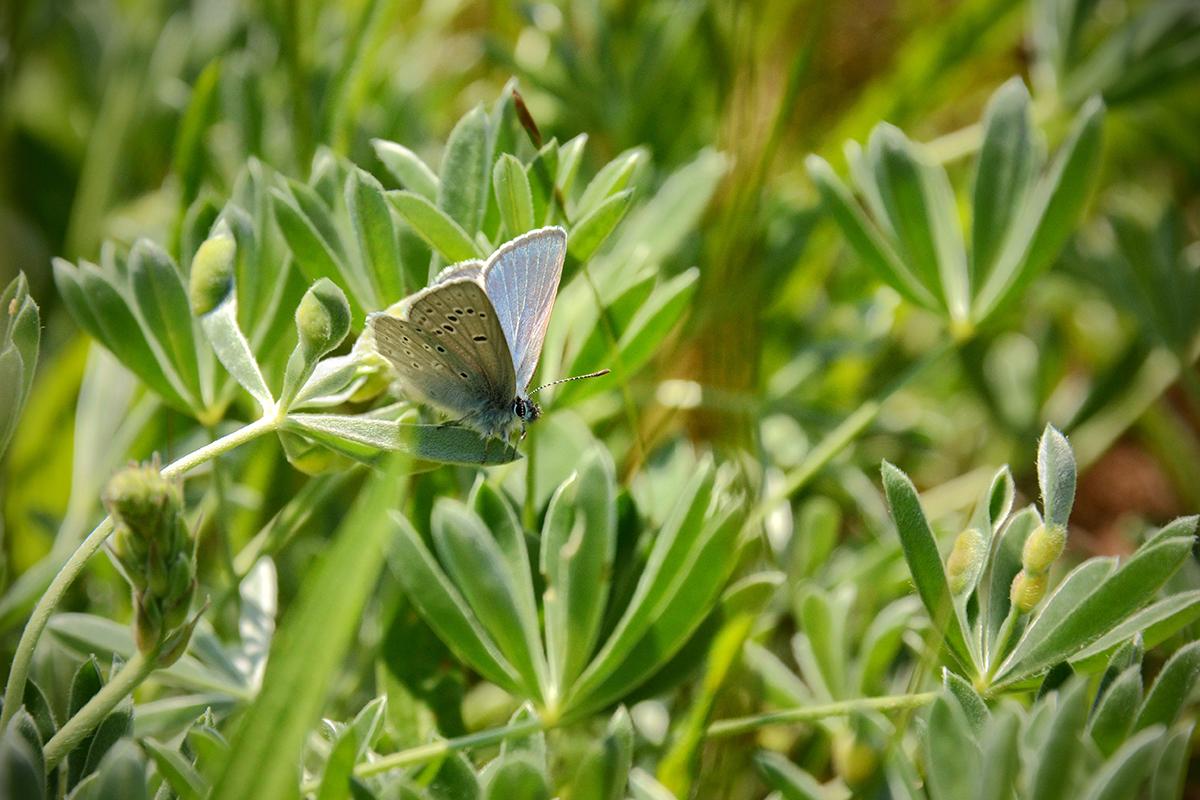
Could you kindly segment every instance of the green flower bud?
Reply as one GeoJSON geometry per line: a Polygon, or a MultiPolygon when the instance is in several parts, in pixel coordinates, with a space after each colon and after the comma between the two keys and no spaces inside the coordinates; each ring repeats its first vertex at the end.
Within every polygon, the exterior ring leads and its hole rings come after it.
{"type": "Polygon", "coordinates": [[[218,233],[202,243],[192,260],[189,284],[189,298],[194,316],[202,316],[214,310],[227,296],[233,287],[236,244],[232,236],[227,233],[218,233]]]}
{"type": "Polygon", "coordinates": [[[956,596],[972,588],[984,564],[986,553],[986,543],[982,533],[976,529],[970,528],[961,532],[956,538],[951,552],[947,559],[946,570],[950,590],[956,596]]]}
{"type": "Polygon", "coordinates": [[[307,354],[318,357],[325,354],[340,344],[349,331],[351,318],[350,309],[346,296],[339,287],[327,278],[322,278],[312,285],[303,297],[296,310],[295,320],[301,344],[307,354]]]}
{"type": "Polygon", "coordinates": [[[103,494],[103,500],[117,526],[122,526],[131,531],[135,539],[141,539],[142,543],[126,540],[129,554],[142,558],[146,552],[144,541],[169,539],[173,533],[172,529],[182,508],[182,492],[178,484],[162,476],[155,464],[142,466],[131,466],[117,473],[109,482],[103,494]]]}
{"type": "Polygon", "coordinates": [[[138,649],[144,653],[150,652],[160,643],[163,633],[163,624],[162,613],[156,598],[143,593],[135,598],[135,610],[134,629],[135,639],[138,649]]]}
{"type": "Polygon", "coordinates": [[[1037,575],[1030,575],[1023,569],[1015,577],[1011,585],[1010,600],[1020,613],[1028,613],[1036,607],[1045,594],[1049,577],[1044,573],[1037,575]]]}
{"type": "Polygon", "coordinates": [[[1043,524],[1037,527],[1027,538],[1024,544],[1022,555],[1022,565],[1025,571],[1035,575],[1045,573],[1053,563],[1057,560],[1064,550],[1067,534],[1065,527],[1053,524],[1048,526],[1043,524]]]}
{"type": "Polygon", "coordinates": [[[166,597],[169,585],[167,565],[166,560],[157,542],[151,542],[150,554],[145,563],[146,587],[147,591],[157,597],[166,597]]]}
{"type": "Polygon", "coordinates": [[[833,744],[833,761],[836,772],[852,790],[863,788],[868,785],[878,769],[879,759],[877,752],[869,743],[847,731],[836,735],[833,744]]]}

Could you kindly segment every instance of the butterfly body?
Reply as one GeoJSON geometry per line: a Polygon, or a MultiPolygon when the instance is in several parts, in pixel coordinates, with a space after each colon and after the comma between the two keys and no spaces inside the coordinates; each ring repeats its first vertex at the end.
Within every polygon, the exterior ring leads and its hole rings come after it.
{"type": "Polygon", "coordinates": [[[392,364],[407,395],[448,414],[487,437],[508,440],[517,428],[523,429],[540,416],[540,409],[529,397],[528,385],[535,371],[559,282],[566,250],[566,234],[560,227],[547,227],[524,235],[501,246],[486,262],[468,261],[444,269],[429,287],[403,300],[394,313],[374,313],[369,319],[377,350],[392,364]]]}

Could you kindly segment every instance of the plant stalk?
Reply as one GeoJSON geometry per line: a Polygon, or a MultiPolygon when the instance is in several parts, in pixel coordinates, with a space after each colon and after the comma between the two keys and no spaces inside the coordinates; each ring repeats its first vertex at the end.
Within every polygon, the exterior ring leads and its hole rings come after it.
{"type": "Polygon", "coordinates": [[[147,654],[135,652],[131,658],[75,715],[69,719],[47,743],[44,749],[45,766],[49,772],[88,735],[96,729],[112,710],[156,669],[158,657],[158,648],[147,654]]]}
{"type": "MultiPolygon", "coordinates": [[[[107,515],[80,544],[55,576],[35,607],[17,645],[4,696],[3,711],[0,715],[0,731],[22,704],[29,670],[36,646],[50,618],[66,591],[82,571],[88,562],[101,548],[113,530],[112,520],[107,515]]],[[[192,469],[220,455],[275,429],[278,424],[277,418],[266,416],[182,457],[164,468],[161,473],[165,477],[172,478],[181,476],[192,469]]]]}
{"type": "Polygon", "coordinates": [[[913,694],[864,698],[810,706],[717,721],[711,724],[705,733],[708,739],[735,735],[753,730],[766,725],[813,721],[829,717],[846,716],[857,711],[872,710],[885,712],[906,710],[927,705],[937,697],[937,691],[913,694]]]}
{"type": "MultiPolygon", "coordinates": [[[[356,765],[352,773],[357,777],[362,778],[383,773],[395,769],[427,762],[446,754],[470,748],[492,744],[545,730],[548,726],[540,720],[532,719],[497,728],[490,729],[450,739],[441,740],[403,750],[374,760],[356,765]]],[[[319,782],[311,781],[302,785],[301,794],[315,792],[319,787],[319,782]]]]}

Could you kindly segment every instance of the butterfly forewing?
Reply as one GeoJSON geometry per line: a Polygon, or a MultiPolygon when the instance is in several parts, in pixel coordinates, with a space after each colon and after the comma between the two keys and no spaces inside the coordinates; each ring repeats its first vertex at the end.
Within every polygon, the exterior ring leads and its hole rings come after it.
{"type": "Polygon", "coordinates": [[[522,392],[526,390],[537,366],[561,276],[566,249],[566,235],[562,228],[550,227],[528,233],[502,246],[488,261],[483,273],[487,294],[497,314],[511,352],[517,390],[522,392]]]}
{"type": "Polygon", "coordinates": [[[493,307],[482,287],[471,279],[453,279],[429,288],[407,299],[401,307],[399,318],[384,314],[371,315],[377,348],[395,367],[406,392],[453,415],[468,416],[492,409],[508,407],[516,393],[515,375],[505,336],[493,307]]]}

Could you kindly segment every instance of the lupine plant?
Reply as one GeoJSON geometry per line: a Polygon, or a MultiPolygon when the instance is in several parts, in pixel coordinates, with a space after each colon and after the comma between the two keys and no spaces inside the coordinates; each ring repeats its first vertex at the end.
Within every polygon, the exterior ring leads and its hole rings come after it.
{"type": "Polygon", "coordinates": [[[14,15],[17,38],[1,39],[0,146],[19,181],[0,176],[0,213],[22,263],[0,295],[0,642],[7,659],[0,719],[0,796],[28,798],[284,798],[526,799],[1187,797],[1192,789],[1200,653],[1198,279],[1194,123],[1200,22],[1193,3],[984,2],[909,9],[902,20],[869,4],[610,4],[212,3],[101,12],[68,0],[57,22],[14,15]],[[520,441],[490,440],[414,402],[374,340],[371,313],[396,313],[445,268],[550,224],[567,231],[567,254],[537,382],[608,370],[604,379],[557,384],[538,397],[545,413],[520,441]],[[47,123],[41,97],[64,110],[47,123]]]}

